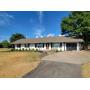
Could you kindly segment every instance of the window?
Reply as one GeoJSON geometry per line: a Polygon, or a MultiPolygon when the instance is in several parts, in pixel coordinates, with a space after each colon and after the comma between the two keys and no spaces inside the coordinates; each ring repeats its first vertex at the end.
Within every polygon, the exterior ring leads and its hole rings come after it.
{"type": "Polygon", "coordinates": [[[17,47],[20,48],[21,46],[21,44],[17,44],[17,47]]]}
{"type": "Polygon", "coordinates": [[[52,43],[52,47],[57,48],[62,46],[62,43],[52,43]]]}
{"type": "Polygon", "coordinates": [[[25,47],[29,47],[31,45],[29,44],[25,44],[25,47]]]}
{"type": "Polygon", "coordinates": [[[60,43],[60,47],[62,47],[62,43],[60,43]]]}
{"type": "Polygon", "coordinates": [[[40,43],[39,43],[35,45],[36,47],[41,48],[39,47],[44,47],[44,44],[40,43]]]}

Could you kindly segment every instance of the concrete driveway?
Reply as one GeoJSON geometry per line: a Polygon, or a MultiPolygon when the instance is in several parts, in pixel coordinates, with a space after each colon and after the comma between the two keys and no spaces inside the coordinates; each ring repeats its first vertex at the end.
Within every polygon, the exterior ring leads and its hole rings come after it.
{"type": "Polygon", "coordinates": [[[63,52],[55,53],[51,55],[45,56],[47,57],[42,58],[42,60],[54,61],[59,62],[70,63],[75,64],[79,64],[88,63],[86,62],[90,61],[90,51],[77,51],[79,52],[75,51],[65,51],[67,52],[63,52]]]}
{"type": "Polygon", "coordinates": [[[33,71],[24,76],[26,78],[78,78],[82,77],[81,72],[81,65],[90,61],[90,52],[84,51],[76,52],[78,51],[71,51],[69,52],[61,52],[46,56],[47,57],[42,58],[42,60],[38,67],[33,71]]]}

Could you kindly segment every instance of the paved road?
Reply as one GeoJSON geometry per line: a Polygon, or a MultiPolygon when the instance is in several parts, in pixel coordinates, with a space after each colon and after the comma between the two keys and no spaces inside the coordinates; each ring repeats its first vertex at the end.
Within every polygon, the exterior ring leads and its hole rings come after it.
{"type": "Polygon", "coordinates": [[[81,65],[77,64],[64,63],[62,62],[48,61],[47,60],[45,61],[43,60],[37,68],[37,69],[33,71],[25,76],[23,77],[26,78],[80,78],[81,76],[81,65]]]}

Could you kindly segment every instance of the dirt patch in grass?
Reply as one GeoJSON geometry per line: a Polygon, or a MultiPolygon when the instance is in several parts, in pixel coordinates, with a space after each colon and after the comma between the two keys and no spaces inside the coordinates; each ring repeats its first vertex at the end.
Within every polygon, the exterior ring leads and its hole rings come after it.
{"type": "Polygon", "coordinates": [[[35,52],[7,52],[3,51],[5,52],[0,51],[0,77],[21,77],[31,71],[37,67],[40,62],[40,57],[39,53],[35,52]]]}

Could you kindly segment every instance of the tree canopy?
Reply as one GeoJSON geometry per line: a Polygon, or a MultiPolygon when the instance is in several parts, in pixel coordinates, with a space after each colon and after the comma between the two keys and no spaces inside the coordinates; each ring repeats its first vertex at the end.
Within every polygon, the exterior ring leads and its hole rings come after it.
{"type": "Polygon", "coordinates": [[[87,47],[90,42],[90,12],[86,11],[81,11],[83,12],[79,11],[73,11],[75,12],[71,12],[69,16],[64,18],[63,19],[61,25],[62,30],[62,34],[66,34],[70,36],[78,38],[82,38],[84,41],[84,45],[86,49],[87,47]]]}
{"type": "Polygon", "coordinates": [[[13,42],[20,39],[26,38],[23,34],[17,33],[16,34],[12,34],[12,36],[10,38],[10,42],[13,42]]]}
{"type": "Polygon", "coordinates": [[[0,43],[0,48],[3,48],[1,41],[0,43]]]}
{"type": "Polygon", "coordinates": [[[0,48],[8,48],[12,45],[6,40],[2,41],[0,44],[0,48]]]}

